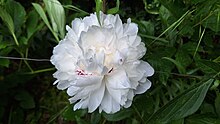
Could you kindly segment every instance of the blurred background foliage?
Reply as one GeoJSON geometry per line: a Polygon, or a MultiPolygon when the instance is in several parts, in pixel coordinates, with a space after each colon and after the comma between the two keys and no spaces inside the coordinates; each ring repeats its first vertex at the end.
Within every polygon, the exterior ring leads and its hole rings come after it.
{"type": "Polygon", "coordinates": [[[42,124],[46,123],[63,124],[75,123],[84,124],[138,124],[142,123],[157,124],[165,123],[178,124],[220,124],[220,95],[219,91],[220,77],[220,0],[214,0],[119,0],[64,0],[60,1],[54,0],[0,0],[0,102],[0,124],[21,124],[25,123],[32,124],[42,124]],[[139,33],[148,50],[143,60],[148,61],[155,69],[155,74],[150,79],[153,83],[152,87],[144,94],[135,96],[132,107],[122,110],[115,114],[98,113],[97,111],[89,115],[86,110],[72,111],[73,104],[69,106],[68,97],[64,91],[59,91],[52,85],[55,79],[52,76],[55,70],[49,61],[53,48],[65,35],[65,25],[70,25],[72,20],[76,18],[82,17],[99,10],[114,14],[118,13],[124,22],[129,18],[134,22],[138,24],[139,29],[139,33]]]}

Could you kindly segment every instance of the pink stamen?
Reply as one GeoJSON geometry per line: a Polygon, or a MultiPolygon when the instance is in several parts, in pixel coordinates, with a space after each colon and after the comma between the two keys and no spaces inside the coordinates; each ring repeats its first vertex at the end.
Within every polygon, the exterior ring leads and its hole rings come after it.
{"type": "Polygon", "coordinates": [[[87,75],[91,75],[93,74],[89,74],[84,71],[85,70],[77,69],[76,71],[77,75],[82,75],[83,76],[87,75]]]}

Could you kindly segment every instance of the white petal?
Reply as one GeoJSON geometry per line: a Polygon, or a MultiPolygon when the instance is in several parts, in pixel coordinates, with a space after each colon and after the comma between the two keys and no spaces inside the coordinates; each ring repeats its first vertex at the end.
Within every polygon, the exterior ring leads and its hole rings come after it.
{"type": "Polygon", "coordinates": [[[56,85],[59,81],[60,80],[56,80],[53,84],[54,85],[56,85]]]}
{"type": "Polygon", "coordinates": [[[69,41],[73,42],[77,42],[78,41],[78,37],[76,32],[74,32],[74,30],[68,26],[66,26],[66,30],[68,31],[66,37],[68,40],[69,41]]]}
{"type": "MultiPolygon", "coordinates": [[[[100,26],[98,20],[97,21],[97,16],[94,14],[89,14],[91,15],[84,18],[83,17],[83,21],[86,27],[89,27],[93,25],[96,26],[100,26]]],[[[101,17],[102,17],[102,16],[101,15],[101,17]]]]}
{"type": "Polygon", "coordinates": [[[53,74],[54,78],[57,78],[59,80],[67,80],[71,78],[71,75],[67,74],[69,73],[63,72],[58,71],[53,74]]]}
{"type": "Polygon", "coordinates": [[[121,89],[130,88],[130,82],[124,69],[120,68],[118,69],[113,69],[113,71],[106,77],[107,81],[106,86],[108,87],[106,88],[121,89]]]}
{"type": "Polygon", "coordinates": [[[59,81],[59,82],[57,86],[58,89],[63,90],[69,87],[70,85],[71,84],[67,81],[59,81]]]}
{"type": "Polygon", "coordinates": [[[146,82],[140,82],[140,83],[136,89],[135,92],[135,94],[141,94],[147,91],[151,86],[151,82],[147,79],[146,78],[146,82]]]}
{"type": "Polygon", "coordinates": [[[138,31],[138,28],[136,24],[134,23],[129,23],[129,21],[127,25],[126,23],[124,26],[124,34],[131,35],[136,35],[138,31]]]}
{"type": "Polygon", "coordinates": [[[124,106],[126,108],[130,107],[131,106],[134,95],[133,89],[132,91],[131,89],[128,93],[127,98],[127,100],[124,106]]]}
{"type": "Polygon", "coordinates": [[[141,42],[141,40],[140,36],[135,36],[137,35],[133,36],[129,36],[129,41],[130,41],[132,46],[134,47],[138,46],[141,42]]]}
{"type": "Polygon", "coordinates": [[[72,96],[76,94],[81,88],[74,86],[70,86],[67,90],[67,94],[70,96],[72,96]]]}
{"type": "Polygon", "coordinates": [[[87,87],[85,86],[95,85],[100,86],[102,81],[103,77],[101,76],[87,75],[89,76],[83,75],[82,76],[80,75],[79,74],[74,82],[71,82],[71,86],[72,85],[79,87],[87,87]]]}
{"type": "Polygon", "coordinates": [[[122,95],[126,94],[128,92],[127,88],[128,90],[131,86],[130,87],[130,82],[124,70],[123,69],[119,69],[111,72],[113,73],[111,74],[107,77],[106,78],[106,86],[110,94],[114,99],[116,101],[119,103],[123,102],[121,101],[122,99],[122,95]]]}
{"type": "Polygon", "coordinates": [[[116,16],[115,26],[116,30],[116,33],[119,39],[122,35],[123,33],[123,27],[122,22],[118,14],[116,16]]]}
{"type": "Polygon", "coordinates": [[[75,104],[73,110],[74,108],[74,111],[78,109],[84,109],[88,107],[89,99],[82,99],[77,103],[75,104]]]}
{"type": "Polygon", "coordinates": [[[75,18],[72,22],[72,28],[76,34],[78,38],[79,38],[82,31],[86,31],[87,27],[85,27],[84,23],[81,19],[75,18]]]}
{"type": "Polygon", "coordinates": [[[107,113],[114,113],[120,110],[120,104],[115,101],[111,96],[107,90],[106,89],[105,94],[101,103],[101,106],[98,108],[100,109],[99,112],[103,111],[102,110],[106,112],[107,113]]]}
{"type": "Polygon", "coordinates": [[[153,70],[152,66],[150,66],[147,62],[143,61],[141,61],[140,65],[138,67],[139,70],[142,71],[143,74],[144,72],[145,76],[148,76],[146,77],[151,76],[154,74],[154,68],[153,70]]]}
{"type": "Polygon", "coordinates": [[[104,95],[105,88],[105,84],[102,84],[101,87],[92,93],[91,94],[89,98],[88,112],[90,113],[96,110],[101,103],[102,100],[104,95]]]}

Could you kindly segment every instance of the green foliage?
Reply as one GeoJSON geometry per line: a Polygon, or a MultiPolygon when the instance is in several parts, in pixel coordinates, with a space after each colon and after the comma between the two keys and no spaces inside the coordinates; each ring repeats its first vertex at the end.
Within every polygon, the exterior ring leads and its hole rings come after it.
{"type": "Polygon", "coordinates": [[[122,110],[114,114],[107,114],[103,112],[103,116],[107,119],[105,120],[112,121],[119,121],[130,117],[133,113],[133,111],[128,109],[123,109],[125,110],[122,110]]]}
{"type": "Polygon", "coordinates": [[[107,13],[110,14],[114,14],[118,12],[119,11],[120,1],[121,0],[117,0],[116,5],[116,7],[109,9],[108,9],[107,13]]]}
{"type": "Polygon", "coordinates": [[[40,123],[54,123],[111,124],[123,123],[130,124],[139,124],[144,123],[151,124],[155,123],[160,124],[166,123],[177,124],[216,124],[220,123],[220,60],[220,4],[219,0],[162,0],[122,1],[118,0],[112,1],[101,0],[87,1],[85,0],[72,2],[71,0],[60,1],[56,0],[35,0],[33,4],[31,1],[21,2],[17,2],[14,0],[2,0],[0,3],[0,95],[1,99],[0,106],[0,123],[14,123],[18,124],[27,123],[33,124],[40,123]],[[127,18],[138,24],[140,35],[147,48],[147,52],[143,59],[151,64],[155,70],[155,74],[150,79],[152,82],[152,86],[146,93],[135,96],[131,107],[120,111],[114,114],[99,113],[98,110],[90,114],[85,110],[81,110],[73,111],[73,105],[69,105],[68,98],[65,92],[58,91],[52,84],[54,80],[52,74],[55,70],[53,66],[48,62],[52,52],[53,47],[65,36],[65,24],[70,25],[72,20],[78,17],[83,17],[95,11],[100,22],[99,15],[100,11],[110,14],[118,13],[125,23],[127,18]],[[27,58],[43,59],[45,61],[28,61],[27,58]]]}
{"type": "MultiPolygon", "coordinates": [[[[43,20],[44,22],[50,30],[56,39],[58,43],[59,40],[58,35],[56,33],[52,28],[50,24],[44,11],[43,10],[43,9],[39,4],[35,3],[33,3],[33,5],[36,10],[40,16],[43,20]]],[[[55,25],[54,28],[56,28],[55,25]]]]}
{"type": "Polygon", "coordinates": [[[82,117],[86,114],[86,110],[79,110],[73,111],[73,105],[72,105],[68,106],[68,107],[62,114],[62,115],[66,121],[67,120],[75,121],[79,118],[82,117]]]}
{"type": "Polygon", "coordinates": [[[18,92],[15,96],[15,99],[19,101],[20,102],[20,106],[25,109],[31,109],[35,107],[35,105],[33,97],[26,91],[22,91],[18,92]]]}
{"type": "Polygon", "coordinates": [[[60,3],[59,1],[55,0],[44,0],[44,1],[46,8],[47,11],[50,18],[50,22],[52,23],[53,30],[55,33],[59,32],[60,34],[60,38],[63,39],[65,34],[64,32],[65,22],[65,14],[64,9],[60,3]]]}
{"type": "Polygon", "coordinates": [[[14,26],[12,18],[8,13],[9,12],[5,11],[1,6],[0,8],[0,16],[1,18],[8,28],[13,37],[15,41],[16,45],[20,45],[19,44],[15,35],[14,26]]]}
{"type": "Polygon", "coordinates": [[[209,79],[209,80],[205,82],[199,83],[188,90],[181,94],[177,97],[167,103],[164,107],[160,108],[157,112],[152,115],[147,122],[148,123],[167,123],[173,120],[177,120],[183,118],[184,118],[196,112],[202,103],[208,90],[208,89],[213,82],[213,79],[209,79]]]}

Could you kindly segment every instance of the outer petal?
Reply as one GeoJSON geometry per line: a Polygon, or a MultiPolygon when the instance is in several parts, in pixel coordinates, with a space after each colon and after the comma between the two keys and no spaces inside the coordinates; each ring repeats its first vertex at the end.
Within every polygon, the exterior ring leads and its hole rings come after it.
{"type": "Polygon", "coordinates": [[[82,88],[74,86],[70,86],[67,90],[67,94],[70,96],[72,96],[76,94],[78,92],[80,92],[78,91],[82,88]]]}
{"type": "Polygon", "coordinates": [[[79,38],[82,31],[85,31],[89,28],[85,26],[84,22],[80,19],[77,18],[73,20],[72,23],[72,28],[78,38],[79,38]]]}
{"type": "Polygon", "coordinates": [[[99,111],[100,113],[103,109],[106,113],[114,113],[120,110],[120,104],[114,100],[107,90],[106,89],[105,94],[101,103],[101,106],[99,107],[99,111]]]}
{"type": "Polygon", "coordinates": [[[141,94],[147,91],[151,86],[151,82],[147,79],[145,77],[145,82],[141,82],[140,80],[140,83],[136,89],[135,92],[135,94],[141,94]]]}
{"type": "MultiPolygon", "coordinates": [[[[83,18],[83,21],[86,27],[95,26],[100,26],[96,16],[95,14],[90,14],[90,16],[83,18]]],[[[102,16],[101,14],[101,21],[103,17],[102,16]]]]}
{"type": "Polygon", "coordinates": [[[127,21],[127,24],[124,24],[124,34],[129,35],[136,35],[138,31],[138,28],[136,24],[135,23],[131,23],[130,17],[127,21]]]}
{"type": "Polygon", "coordinates": [[[152,66],[150,66],[147,62],[143,61],[142,60],[139,66],[138,65],[138,69],[142,74],[143,72],[146,77],[151,76],[154,74],[154,68],[153,70],[152,66]]]}
{"type": "Polygon", "coordinates": [[[75,104],[73,109],[74,111],[78,109],[83,109],[87,108],[89,103],[89,99],[82,99],[77,103],[75,104]]]}
{"type": "Polygon", "coordinates": [[[57,86],[58,89],[63,90],[69,87],[70,85],[71,84],[67,81],[59,81],[59,82],[57,86]]]}
{"type": "Polygon", "coordinates": [[[92,112],[96,110],[101,103],[104,95],[105,88],[105,84],[102,84],[101,87],[92,93],[90,95],[89,99],[88,112],[92,112]]]}

